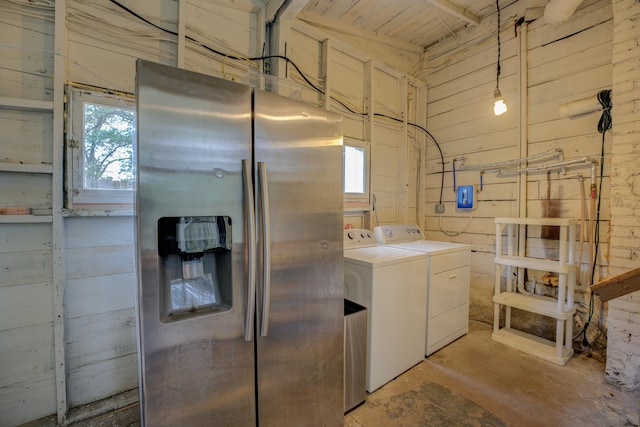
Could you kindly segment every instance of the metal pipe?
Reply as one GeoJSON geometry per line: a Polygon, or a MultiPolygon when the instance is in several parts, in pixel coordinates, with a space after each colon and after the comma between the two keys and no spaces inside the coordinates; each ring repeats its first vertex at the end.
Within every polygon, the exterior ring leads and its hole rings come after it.
{"type": "MultiPolygon", "coordinates": [[[[455,162],[455,158],[452,162],[452,174],[453,184],[453,188],[454,194],[456,191],[456,173],[455,162]]],[[[464,160],[464,158],[461,159],[464,160]]]]}
{"type": "Polygon", "coordinates": [[[585,157],[583,158],[564,161],[552,164],[533,166],[525,168],[513,169],[498,169],[496,173],[498,176],[502,175],[506,175],[525,172],[534,171],[557,169],[565,170],[565,166],[576,164],[585,163],[591,163],[591,182],[592,186],[595,185],[595,178],[596,174],[595,169],[599,162],[593,158],[585,157]]]}
{"type": "Polygon", "coordinates": [[[563,149],[553,149],[544,152],[521,158],[500,162],[476,165],[468,166],[464,165],[464,157],[458,158],[454,158],[452,162],[461,161],[458,167],[458,170],[482,170],[486,171],[495,170],[501,166],[505,166],[513,164],[519,164],[525,161],[542,158],[553,155],[559,156],[563,160],[563,149]]]}

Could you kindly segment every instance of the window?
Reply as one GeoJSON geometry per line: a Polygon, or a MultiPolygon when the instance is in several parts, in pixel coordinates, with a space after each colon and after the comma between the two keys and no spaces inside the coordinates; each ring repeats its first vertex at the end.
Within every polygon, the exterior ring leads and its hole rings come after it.
{"type": "Polygon", "coordinates": [[[354,202],[369,203],[369,197],[369,144],[365,142],[345,138],[343,149],[344,157],[344,188],[345,200],[349,202],[354,202]]]}
{"type": "Polygon", "coordinates": [[[135,114],[133,97],[125,95],[116,95],[72,87],[69,92],[70,100],[67,113],[69,120],[67,132],[67,206],[71,208],[78,205],[90,204],[133,205],[133,190],[135,186],[135,164],[133,156],[133,143],[135,136],[135,114]]]}

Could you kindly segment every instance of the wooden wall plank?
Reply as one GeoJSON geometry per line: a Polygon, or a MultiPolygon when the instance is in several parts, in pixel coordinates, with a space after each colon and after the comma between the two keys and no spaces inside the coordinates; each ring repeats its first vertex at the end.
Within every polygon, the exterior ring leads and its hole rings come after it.
{"type": "Polygon", "coordinates": [[[41,284],[27,284],[16,286],[6,286],[0,287],[0,331],[53,322],[52,289],[51,283],[43,283],[41,284]]]}
{"type": "Polygon", "coordinates": [[[3,148],[0,158],[0,162],[6,161],[21,162],[27,164],[52,164],[52,151],[50,142],[51,136],[52,116],[51,112],[24,111],[0,109],[0,127],[3,131],[0,135],[0,144],[3,148]]]}
{"type": "Polygon", "coordinates": [[[50,283],[52,279],[52,269],[51,250],[33,250],[35,251],[7,252],[0,254],[0,271],[3,272],[0,287],[6,287],[29,284],[40,283],[50,283]]]}
{"type": "Polygon", "coordinates": [[[117,274],[124,273],[130,273],[134,271],[134,249],[132,245],[111,245],[86,248],[71,248],[67,250],[66,266],[68,279],[74,279],[117,274]]]}
{"type": "Polygon", "coordinates": [[[65,301],[66,308],[65,313],[67,318],[71,318],[94,315],[134,307],[137,290],[137,275],[133,272],[69,279],[67,283],[65,301]]]}
{"type": "Polygon", "coordinates": [[[0,172],[0,207],[19,207],[42,208],[51,208],[51,175],[43,174],[17,174],[10,172],[0,172]]]}
{"type": "Polygon", "coordinates": [[[48,416],[56,412],[56,406],[54,397],[56,392],[54,375],[51,373],[35,380],[16,383],[10,386],[0,388],[0,425],[7,426],[15,426],[48,416]]]}
{"type": "Polygon", "coordinates": [[[23,98],[33,100],[52,100],[53,53],[51,53],[53,46],[53,7],[34,8],[13,3],[4,3],[3,12],[0,16],[0,40],[4,41],[0,49],[0,56],[3,60],[0,70],[0,81],[2,81],[2,95],[11,98],[23,98]]]}
{"type": "Polygon", "coordinates": [[[84,366],[69,370],[68,382],[71,386],[69,393],[69,402],[71,406],[77,406],[101,399],[105,396],[110,396],[120,392],[132,389],[138,387],[137,358],[137,354],[131,354],[119,358],[111,359],[98,363],[84,366]]]}
{"type": "Polygon", "coordinates": [[[85,248],[95,246],[130,245],[134,245],[135,233],[135,220],[133,216],[124,216],[120,217],[75,217],[67,218],[65,239],[67,248],[85,248]],[[95,239],[97,234],[100,239],[95,239]]]}
{"type": "Polygon", "coordinates": [[[46,223],[36,223],[34,224],[0,224],[0,254],[14,252],[19,252],[44,249],[51,249],[51,225],[46,223]]]}
{"type": "MultiPolygon", "coordinates": [[[[0,382],[3,386],[0,391],[14,388],[22,384],[37,382],[48,377],[53,381],[54,372],[53,359],[53,323],[41,323],[33,325],[9,329],[0,331],[0,340],[3,344],[0,348],[0,359],[2,363],[0,367],[0,382]]],[[[51,404],[55,409],[55,402],[53,398],[51,404]]],[[[0,399],[0,405],[5,400],[0,399]]]]}
{"type": "Polygon", "coordinates": [[[93,313],[88,315],[68,319],[68,326],[66,338],[68,363],[70,368],[75,368],[104,361],[108,359],[136,353],[137,342],[135,325],[136,321],[136,315],[134,307],[129,307],[122,309],[116,309],[97,314],[93,313]]]}

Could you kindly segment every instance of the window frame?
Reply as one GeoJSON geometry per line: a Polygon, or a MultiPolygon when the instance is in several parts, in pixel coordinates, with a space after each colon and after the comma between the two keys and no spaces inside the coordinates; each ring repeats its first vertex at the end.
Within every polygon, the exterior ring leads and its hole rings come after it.
{"type": "MultiPolygon", "coordinates": [[[[84,103],[98,104],[113,107],[131,109],[135,115],[135,99],[133,94],[103,90],[96,88],[87,88],[83,86],[67,85],[67,126],[65,138],[66,162],[65,187],[66,193],[66,207],[70,209],[93,207],[98,206],[102,207],[106,205],[132,209],[135,202],[135,189],[84,189],[84,103]]],[[[132,132],[132,147],[135,143],[136,125],[134,119],[134,128],[132,132]]],[[[134,166],[133,175],[136,175],[135,170],[136,164],[134,156],[133,162],[134,166]]]]}

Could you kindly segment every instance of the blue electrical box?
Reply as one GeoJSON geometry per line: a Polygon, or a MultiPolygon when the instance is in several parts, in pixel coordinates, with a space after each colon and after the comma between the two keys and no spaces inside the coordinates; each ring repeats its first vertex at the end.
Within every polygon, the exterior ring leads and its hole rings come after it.
{"type": "Polygon", "coordinates": [[[457,209],[473,209],[474,197],[474,188],[471,184],[471,186],[459,186],[457,193],[457,209]]]}

